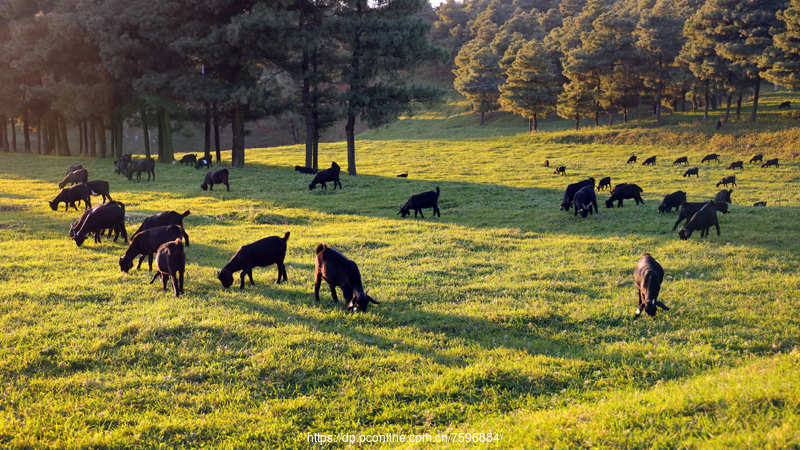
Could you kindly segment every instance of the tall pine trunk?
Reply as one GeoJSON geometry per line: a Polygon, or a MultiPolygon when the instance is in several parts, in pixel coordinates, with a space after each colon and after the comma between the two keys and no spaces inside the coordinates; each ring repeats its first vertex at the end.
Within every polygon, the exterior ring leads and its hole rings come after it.
{"type": "Polygon", "coordinates": [[[209,103],[205,101],[205,110],[204,133],[204,156],[208,161],[212,160],[211,155],[211,128],[212,124],[211,113],[211,107],[209,103]]]}
{"type": "Polygon", "coordinates": [[[232,125],[233,142],[232,143],[232,167],[244,168],[245,158],[245,146],[244,123],[244,111],[245,105],[239,104],[237,103],[234,107],[232,125]]]}
{"type": "Polygon", "coordinates": [[[24,145],[24,149],[26,153],[31,153],[30,129],[29,124],[29,119],[27,113],[23,115],[22,124],[23,122],[24,145]]]}
{"type": "Polygon", "coordinates": [[[727,92],[726,103],[726,108],[723,123],[728,123],[728,119],[729,120],[733,94],[729,92],[728,94],[727,92]]]}
{"type": "Polygon", "coordinates": [[[107,146],[105,130],[105,125],[102,117],[97,117],[95,121],[95,132],[97,143],[97,157],[101,158],[105,158],[107,153],[107,146]]]}
{"type": "Polygon", "coordinates": [[[96,119],[90,116],[89,121],[89,132],[87,144],[88,148],[88,152],[89,156],[94,157],[98,156],[97,150],[96,127],[96,119]]]}
{"type": "Polygon", "coordinates": [[[212,106],[212,117],[214,132],[214,141],[217,160],[217,164],[221,164],[221,153],[220,132],[220,128],[219,113],[218,108],[216,102],[212,106]]]}
{"type": "Polygon", "coordinates": [[[751,122],[755,122],[757,111],[760,91],[761,81],[761,77],[756,75],[756,80],[754,88],[753,105],[751,116],[749,120],[751,122]]]}
{"type": "Polygon", "coordinates": [[[354,128],[356,120],[355,114],[352,112],[348,112],[346,125],[347,147],[348,169],[348,173],[352,176],[357,175],[355,156],[355,137],[354,128]]]}
{"type": "Polygon", "coordinates": [[[2,148],[3,152],[8,153],[9,151],[9,147],[7,127],[8,122],[6,117],[4,115],[0,115],[0,140],[2,140],[2,148]]]}
{"type": "Polygon", "coordinates": [[[146,110],[142,109],[140,113],[142,124],[143,137],[145,150],[145,157],[150,158],[152,157],[151,143],[150,136],[148,120],[146,110]]]}
{"type": "Polygon", "coordinates": [[[17,148],[16,127],[16,119],[12,116],[10,120],[11,130],[11,136],[12,134],[11,140],[12,148],[11,150],[15,153],[17,152],[17,148]]]}

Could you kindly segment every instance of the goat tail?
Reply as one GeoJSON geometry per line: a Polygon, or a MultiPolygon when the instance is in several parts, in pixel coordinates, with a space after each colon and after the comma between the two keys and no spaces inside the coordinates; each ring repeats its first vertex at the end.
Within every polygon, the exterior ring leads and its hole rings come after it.
{"type": "Polygon", "coordinates": [[[327,246],[323,241],[316,246],[315,253],[318,254],[325,250],[327,247],[327,246]]]}
{"type": "Polygon", "coordinates": [[[287,242],[290,235],[290,233],[291,232],[287,231],[286,232],[283,238],[282,238],[284,242],[287,242]]]}
{"type": "Polygon", "coordinates": [[[437,185],[436,190],[438,196],[440,192],[440,189],[437,185]]]}
{"type": "Polygon", "coordinates": [[[191,214],[190,210],[186,210],[182,215],[184,218],[189,215],[191,214]]]}

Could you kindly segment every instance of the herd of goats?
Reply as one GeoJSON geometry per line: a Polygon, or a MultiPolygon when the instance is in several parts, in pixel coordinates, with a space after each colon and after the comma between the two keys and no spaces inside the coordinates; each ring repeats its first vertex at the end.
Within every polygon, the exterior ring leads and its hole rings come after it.
{"type": "MultiPolygon", "coordinates": [[[[190,214],[188,210],[181,214],[175,211],[165,211],[145,218],[139,228],[132,236],[127,250],[119,259],[120,269],[126,273],[132,268],[134,259],[139,256],[137,271],[147,256],[150,272],[155,254],[156,270],[150,283],[160,278],[164,291],[171,279],[175,297],[182,295],[186,260],[184,245],[189,246],[189,238],[182,221],[190,214]]],[[[70,167],[65,178],[59,184],[60,192],[49,206],[56,212],[60,203],[65,203],[65,212],[83,200],[86,209],[79,220],[71,225],[69,234],[79,248],[90,234],[97,244],[106,232],[116,240],[121,235],[128,244],[128,234],[125,227],[125,204],[111,199],[108,181],[88,181],[88,170],[80,165],[70,167]],[[102,196],[102,204],[92,208],[90,197],[102,196]]],[[[315,298],[318,303],[321,280],[328,282],[333,300],[338,303],[335,287],[340,287],[348,311],[366,312],[370,303],[379,304],[363,288],[358,265],[336,250],[321,242],[315,249],[315,298]]],[[[217,274],[223,287],[228,288],[234,283],[234,273],[240,272],[240,289],[244,289],[246,276],[254,286],[252,268],[276,265],[278,269],[277,283],[288,280],[284,262],[290,231],[283,236],[271,236],[240,247],[230,260],[217,274]]],[[[713,225],[720,236],[717,212],[727,213],[733,189],[721,189],[711,202],[687,202],[685,191],[677,191],[664,197],[657,211],[670,212],[674,208],[680,212],[672,231],[685,219],[685,225],[678,230],[679,239],[686,240],[699,229],[703,238],[713,225]]],[[[598,210],[596,192],[607,188],[611,191],[605,207],[622,207],[624,199],[634,199],[637,205],[644,202],[641,196],[643,190],[636,184],[621,183],[611,188],[611,177],[604,177],[596,186],[594,178],[567,185],[560,210],[574,209],[574,214],[585,218],[598,210]]],[[[657,308],[670,309],[657,299],[665,271],[649,253],[643,253],[634,272],[634,282],[639,296],[635,319],[643,313],[655,318],[657,308]]],[[[134,161],[129,153],[114,161],[115,173],[141,181],[142,172],[155,181],[155,162],[151,157],[134,161]]],[[[436,190],[412,195],[397,213],[405,218],[412,210],[424,218],[421,210],[432,208],[434,215],[441,216],[438,206],[440,190],[437,185],[436,190]]],[[[312,191],[319,185],[326,190],[326,183],[333,183],[334,189],[342,187],[339,177],[340,168],[334,161],[330,168],[320,171],[295,165],[295,171],[316,175],[308,187],[312,191]]],[[[200,188],[213,190],[213,184],[224,184],[229,192],[228,169],[207,171],[200,188]]],[[[191,154],[180,159],[181,164],[193,165],[196,169],[211,168],[211,160],[191,154]]],[[[723,177],[715,186],[736,186],[735,175],[723,177]]],[[[713,153],[702,158],[701,163],[719,162],[719,154],[713,153]]],[[[762,168],[780,165],[777,158],[762,163],[762,168]]],[[[729,164],[728,169],[744,169],[743,160],[729,164]]],[[[683,176],[698,175],[698,167],[687,169],[683,176]]],[[[688,164],[688,157],[680,157],[672,165],[688,164]]],[[[654,165],[657,159],[653,156],[644,160],[643,165],[654,165]]],[[[553,173],[564,175],[567,167],[559,165],[553,173]]],[[[749,163],[763,162],[763,155],[757,154],[749,163]]],[[[626,163],[637,164],[637,156],[631,156],[626,163]]],[[[765,202],[758,202],[753,206],[765,206],[765,202]]]]}

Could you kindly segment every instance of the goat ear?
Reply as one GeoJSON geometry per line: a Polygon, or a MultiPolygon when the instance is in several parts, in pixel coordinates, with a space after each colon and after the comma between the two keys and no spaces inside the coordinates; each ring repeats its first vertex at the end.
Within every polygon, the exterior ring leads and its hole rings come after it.
{"type": "Polygon", "coordinates": [[[376,304],[380,304],[380,303],[373,299],[374,298],[369,297],[369,302],[376,304]]]}
{"type": "Polygon", "coordinates": [[[666,305],[659,301],[657,301],[655,302],[656,306],[657,306],[663,309],[668,311],[670,308],[666,306],[666,305]]]}

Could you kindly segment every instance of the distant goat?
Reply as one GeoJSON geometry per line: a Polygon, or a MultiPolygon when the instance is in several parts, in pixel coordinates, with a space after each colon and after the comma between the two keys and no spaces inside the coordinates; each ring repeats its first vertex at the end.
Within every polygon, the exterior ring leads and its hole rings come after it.
{"type": "Polygon", "coordinates": [[[137,256],[141,255],[137,266],[137,271],[141,266],[143,261],[147,256],[149,265],[149,270],[152,271],[152,265],[153,255],[158,249],[161,244],[181,238],[185,232],[179,225],[168,225],[170,226],[158,227],[149,229],[136,233],[131,239],[129,246],[124,255],[120,256],[119,261],[120,269],[126,273],[133,267],[133,259],[137,256]]]}
{"type": "Polygon", "coordinates": [[[597,191],[603,190],[607,187],[610,191],[611,187],[611,178],[609,177],[605,177],[600,180],[598,185],[597,187],[597,191]]]}
{"type": "Polygon", "coordinates": [[[756,154],[750,159],[749,163],[758,162],[762,162],[763,160],[763,154],[756,154]]]}
{"type": "Polygon", "coordinates": [[[181,165],[185,164],[190,166],[196,164],[197,160],[197,158],[196,154],[186,154],[179,161],[181,165]]]}
{"type": "Polygon", "coordinates": [[[587,185],[580,189],[575,195],[573,201],[575,209],[574,215],[577,216],[580,212],[581,217],[585,218],[592,213],[592,209],[593,207],[596,214],[599,214],[595,192],[593,186],[587,185]]]}
{"type": "Polygon", "coordinates": [[[544,163],[544,167],[547,168],[549,168],[550,167],[549,162],[550,161],[546,159],[544,163]]]}
{"type": "Polygon", "coordinates": [[[151,285],[157,278],[161,278],[162,286],[162,290],[166,291],[167,280],[171,278],[174,291],[175,298],[184,293],[184,279],[186,255],[182,241],[179,239],[161,244],[158,248],[156,254],[156,272],[150,282],[151,285]]]}
{"type": "Polygon", "coordinates": [[[114,161],[115,170],[115,174],[126,174],[128,167],[132,161],[132,154],[124,154],[122,155],[114,161]]]}
{"type": "Polygon", "coordinates": [[[70,166],[70,167],[66,173],[66,175],[69,175],[70,173],[84,168],[82,165],[79,164],[77,165],[70,166]]]}
{"type": "Polygon", "coordinates": [[[752,205],[755,207],[765,207],[767,202],[765,201],[758,201],[760,202],[756,202],[752,205]]]}
{"type": "Polygon", "coordinates": [[[699,168],[695,167],[689,169],[684,172],[683,177],[685,177],[693,175],[697,176],[699,179],[699,168]]]}
{"type": "Polygon", "coordinates": [[[770,167],[770,166],[779,167],[779,159],[777,158],[773,158],[775,159],[770,159],[761,165],[761,168],[770,167]]]}
{"type": "Polygon", "coordinates": [[[727,176],[722,178],[719,182],[716,183],[716,187],[720,187],[718,186],[723,185],[727,188],[728,184],[732,184],[733,186],[737,186],[736,181],[735,175],[730,175],[732,176],[727,176]]]}
{"type": "Polygon", "coordinates": [[[341,190],[342,186],[339,179],[340,168],[337,163],[333,162],[330,168],[317,173],[315,177],[309,185],[309,190],[314,190],[317,184],[321,184],[322,189],[326,189],[326,182],[334,182],[334,189],[335,191],[337,184],[341,190]]]}
{"type": "MultiPolygon", "coordinates": [[[[681,204],[679,216],[672,229],[674,231],[681,222],[685,220],[687,221],[692,218],[694,214],[704,207],[709,202],[685,202],[681,204]]],[[[716,210],[721,213],[727,214],[729,211],[727,202],[714,200],[713,203],[716,210]]]]}
{"type": "Polygon", "coordinates": [[[306,174],[315,174],[319,171],[316,169],[310,168],[297,165],[295,167],[295,171],[306,174]]]}
{"type": "Polygon", "coordinates": [[[254,285],[252,270],[256,267],[267,267],[275,263],[278,270],[277,284],[288,280],[286,269],[284,263],[287,247],[287,242],[291,232],[287,231],[283,238],[276,236],[267,237],[247,245],[241,246],[232,258],[217,274],[220,281],[225,289],[233,285],[233,273],[240,271],[240,289],[244,289],[246,275],[250,280],[250,285],[254,285]]]}
{"type": "Polygon", "coordinates": [[[319,289],[323,279],[329,284],[333,300],[338,303],[335,287],[337,286],[341,289],[343,298],[346,303],[347,312],[356,310],[366,312],[370,303],[380,304],[368,295],[368,291],[364,291],[360,272],[356,263],[350,260],[337,251],[321,242],[316,248],[315,269],[315,300],[319,303],[319,289]]]}
{"type": "Polygon", "coordinates": [[[658,208],[658,213],[668,213],[672,211],[672,207],[679,211],[682,203],[686,202],[686,193],[679,190],[665,196],[664,199],[658,208]]]}
{"type": "Polygon", "coordinates": [[[634,319],[638,318],[643,312],[652,317],[655,317],[658,307],[668,312],[668,307],[658,300],[659,291],[664,278],[664,271],[660,264],[648,253],[644,253],[640,259],[634,272],[634,284],[638,293],[638,303],[636,312],[634,319]]]}
{"type": "Polygon", "coordinates": [[[91,206],[90,194],[89,190],[85,184],[80,184],[62,189],[58,195],[53,199],[55,200],[49,202],[50,206],[53,211],[57,211],[58,206],[61,202],[65,202],[65,213],[71,205],[77,212],[77,208],[74,202],[84,201],[86,208],[90,208],[91,206]]]}
{"type": "Polygon", "coordinates": [[[429,208],[433,208],[433,215],[441,217],[440,211],[438,207],[438,200],[440,193],[439,187],[437,186],[435,191],[429,191],[418,194],[412,195],[407,202],[403,205],[398,213],[403,218],[410,214],[413,209],[416,217],[418,213],[423,219],[424,217],[421,209],[429,208]]]}
{"type": "Polygon", "coordinates": [[[638,162],[637,161],[637,157],[636,155],[631,155],[627,161],[627,164],[634,163],[638,162]]]}
{"type": "Polygon", "coordinates": [[[688,164],[688,157],[684,156],[685,157],[680,157],[676,159],[673,163],[673,165],[682,164],[688,164]]]}
{"type": "Polygon", "coordinates": [[[106,199],[112,200],[110,193],[109,182],[104,180],[94,180],[86,183],[91,195],[98,196],[102,196],[102,203],[106,203],[106,199]]]}
{"type": "Polygon", "coordinates": [[[719,130],[722,126],[723,125],[721,120],[718,119],[718,120],[715,127],[716,130],[719,130]]]}
{"type": "Polygon", "coordinates": [[[574,196],[580,189],[588,185],[594,187],[595,183],[595,179],[591,177],[585,180],[568,185],[563,195],[562,202],[559,210],[564,210],[568,211],[571,207],[573,202],[574,196]]]}
{"type": "Polygon", "coordinates": [[[189,246],[189,237],[185,230],[183,222],[184,218],[191,214],[189,210],[187,210],[182,214],[172,210],[168,211],[164,211],[148,217],[144,219],[141,225],[133,235],[135,235],[143,231],[154,228],[172,225],[178,225],[181,227],[182,237],[187,246],[189,246]]]}
{"type": "Polygon", "coordinates": [[[94,239],[96,243],[100,243],[100,238],[105,230],[112,230],[117,233],[114,239],[115,243],[120,232],[127,244],[128,236],[125,226],[125,207],[123,203],[113,201],[106,204],[102,204],[84,213],[79,222],[80,226],[74,234],[73,239],[78,247],[82,246],[88,235],[94,233],[94,239]]]}
{"type": "Polygon", "coordinates": [[[560,166],[559,166],[555,169],[554,174],[566,175],[566,166],[562,165],[560,166]]]}
{"type": "Polygon", "coordinates": [[[719,157],[719,155],[715,153],[712,153],[707,155],[702,158],[701,163],[704,163],[712,161],[720,162],[719,157]]]}
{"type": "Polygon", "coordinates": [[[213,192],[213,184],[222,184],[226,185],[227,191],[230,192],[228,179],[229,175],[228,169],[225,168],[206,173],[204,180],[200,186],[203,191],[209,189],[213,192]]]}
{"type": "Polygon", "coordinates": [[[155,160],[152,158],[144,158],[144,159],[133,161],[127,169],[126,168],[125,174],[128,179],[131,180],[134,173],[136,174],[137,182],[141,182],[141,175],[144,171],[146,173],[150,182],[152,173],[152,181],[155,181],[155,174],[154,170],[155,166],[155,160]]]}
{"type": "Polygon", "coordinates": [[[63,188],[67,185],[74,185],[80,183],[86,183],[88,179],[88,169],[82,168],[69,173],[62,181],[58,183],[59,188],[63,188]]]}
{"type": "Polygon", "coordinates": [[[656,162],[656,156],[653,156],[648,158],[641,164],[644,165],[654,165],[656,162]]]}
{"type": "Polygon", "coordinates": [[[678,230],[678,233],[681,240],[687,240],[695,230],[701,230],[701,237],[705,237],[708,236],[710,227],[715,225],[719,237],[720,233],[720,229],[716,213],[716,209],[713,202],[709,202],[704,206],[688,220],[685,226],[678,230]]]}
{"type": "Polygon", "coordinates": [[[733,189],[722,189],[716,194],[714,198],[714,202],[719,203],[726,203],[730,204],[732,203],[731,199],[731,195],[733,191],[733,189]]]}
{"type": "Polygon", "coordinates": [[[212,164],[212,160],[213,159],[204,157],[196,160],[195,164],[195,168],[196,170],[201,168],[205,166],[207,168],[211,168],[212,164]]]}
{"type": "Polygon", "coordinates": [[[730,163],[727,169],[735,170],[737,168],[743,170],[743,161],[736,161],[731,163],[730,163]]]}
{"type": "Polygon", "coordinates": [[[784,108],[791,109],[791,102],[789,101],[785,101],[781,103],[778,108],[779,110],[784,108]]]}
{"type": "Polygon", "coordinates": [[[637,205],[644,202],[640,193],[644,191],[636,184],[621,184],[616,186],[611,192],[611,196],[605,203],[607,208],[613,208],[613,201],[617,201],[617,207],[623,207],[623,199],[634,199],[637,205]]]}
{"type": "Polygon", "coordinates": [[[404,173],[399,174],[395,177],[402,178],[407,178],[408,176],[408,172],[404,172],[404,173]]]}

